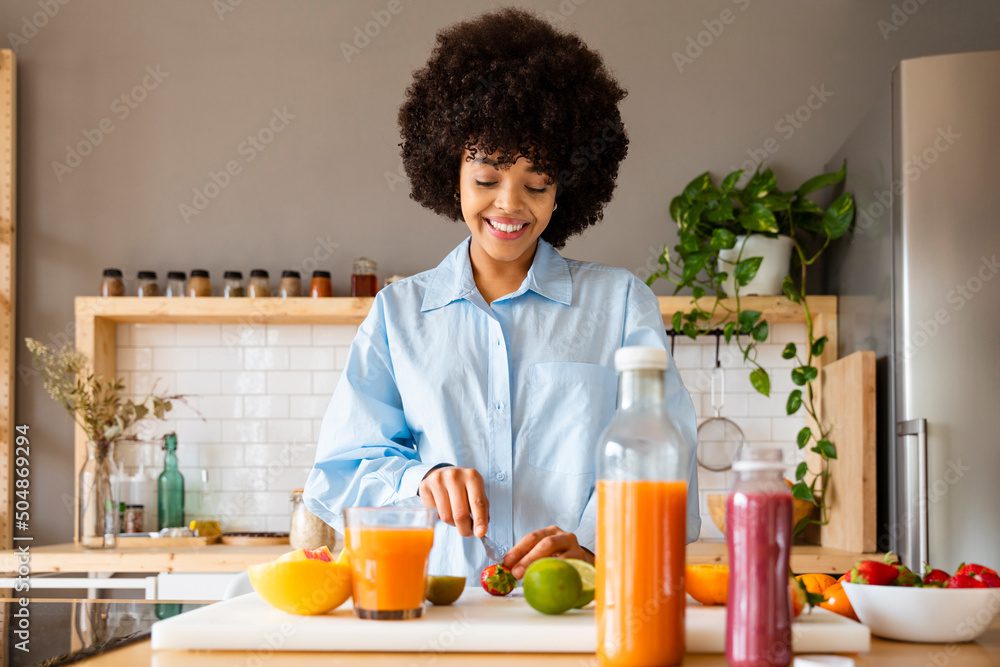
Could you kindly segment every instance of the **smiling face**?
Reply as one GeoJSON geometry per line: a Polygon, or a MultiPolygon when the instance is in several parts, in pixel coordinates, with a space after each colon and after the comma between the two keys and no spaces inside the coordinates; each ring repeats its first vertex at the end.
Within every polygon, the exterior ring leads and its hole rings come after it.
{"type": "Polygon", "coordinates": [[[516,162],[508,167],[500,168],[495,159],[496,154],[487,156],[478,150],[475,160],[469,160],[470,152],[465,149],[461,163],[459,180],[462,214],[472,236],[472,243],[496,262],[516,262],[520,259],[532,257],[537,240],[548,225],[555,205],[556,185],[551,177],[538,171],[527,158],[518,157],[516,162]]]}

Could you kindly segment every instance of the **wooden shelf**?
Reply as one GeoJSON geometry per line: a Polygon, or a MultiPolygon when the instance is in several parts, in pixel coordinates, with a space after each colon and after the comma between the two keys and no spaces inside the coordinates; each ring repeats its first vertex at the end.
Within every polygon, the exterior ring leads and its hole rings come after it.
{"type": "MultiPolygon", "coordinates": [[[[289,545],[244,547],[223,545],[212,545],[201,547],[177,547],[172,549],[138,548],[111,550],[91,550],[72,544],[60,544],[31,548],[31,567],[33,573],[128,572],[239,572],[256,563],[267,562],[292,549],[289,545]]],[[[872,555],[811,545],[793,546],[791,567],[796,573],[817,572],[841,573],[850,569],[858,559],[872,555]]],[[[723,542],[698,542],[687,545],[687,563],[692,564],[726,562],[726,548],[723,542]]],[[[0,574],[14,572],[17,566],[15,553],[11,551],[0,552],[0,574]]]]}
{"type": "MultiPolygon", "coordinates": [[[[90,359],[94,372],[109,378],[116,375],[117,323],[237,323],[249,326],[264,324],[360,324],[370,310],[373,298],[336,297],[315,299],[308,297],[232,298],[101,297],[83,296],[75,299],[76,323],[76,347],[90,359]]],[[[809,300],[816,338],[824,335],[829,339],[824,354],[813,362],[819,369],[837,358],[836,322],[837,300],[836,296],[813,296],[809,300]]],[[[783,297],[742,297],[741,308],[761,311],[764,319],[773,324],[806,322],[801,306],[783,297]]],[[[669,323],[675,311],[689,311],[693,304],[688,296],[659,297],[660,310],[665,323],[669,323]]],[[[86,455],[86,436],[78,425],[75,429],[74,470],[80,470],[86,455]]],[[[719,308],[722,323],[735,308],[735,301],[727,298],[719,308]]],[[[705,308],[712,306],[712,299],[701,299],[699,305],[705,308]]],[[[74,518],[78,515],[77,500],[74,492],[74,518]]],[[[74,520],[74,542],[79,538],[76,534],[78,521],[74,520]]]]}
{"type": "MultiPolygon", "coordinates": [[[[315,299],[308,297],[282,298],[276,297],[259,299],[211,297],[200,298],[132,297],[76,297],[76,321],[97,318],[120,322],[228,323],[289,323],[360,324],[370,309],[373,298],[338,297],[315,299]]],[[[770,323],[788,323],[805,322],[801,306],[782,297],[742,297],[742,308],[761,311],[770,323]]],[[[690,311],[692,304],[689,296],[659,297],[660,309],[666,324],[676,311],[690,311]]],[[[810,307],[814,316],[835,316],[838,299],[833,296],[810,296],[810,307]]],[[[725,299],[719,308],[720,315],[735,309],[734,299],[725,299]]],[[[711,306],[712,300],[704,297],[698,304],[706,308],[711,306]]]]}

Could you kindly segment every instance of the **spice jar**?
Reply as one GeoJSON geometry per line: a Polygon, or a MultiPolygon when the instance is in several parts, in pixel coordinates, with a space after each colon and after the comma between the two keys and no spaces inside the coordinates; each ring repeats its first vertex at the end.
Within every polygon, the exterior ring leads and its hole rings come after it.
{"type": "Polygon", "coordinates": [[[209,272],[203,269],[192,269],[187,285],[187,295],[190,297],[208,297],[212,296],[212,287],[209,272]]]}
{"type": "Polygon", "coordinates": [[[246,293],[243,281],[243,276],[241,271],[224,271],[224,292],[223,296],[227,298],[245,297],[246,293]]]}
{"type": "Polygon", "coordinates": [[[123,532],[128,533],[140,533],[144,532],[144,505],[126,505],[123,522],[123,532]]]}
{"type": "Polygon", "coordinates": [[[302,293],[301,277],[299,271],[293,270],[283,270],[280,284],[280,295],[282,298],[293,297],[299,297],[302,293]]]}
{"type": "Polygon", "coordinates": [[[315,549],[325,545],[332,550],[336,549],[337,534],[334,529],[310,512],[302,500],[303,489],[294,489],[291,494],[292,509],[289,536],[289,543],[293,549],[315,549]]]}
{"type": "Polygon", "coordinates": [[[352,296],[357,297],[374,297],[378,290],[376,272],[376,261],[367,258],[361,257],[354,260],[351,281],[352,296]]]}
{"type": "Polygon", "coordinates": [[[169,271],[167,275],[167,281],[164,296],[177,298],[185,296],[185,286],[186,274],[181,271],[169,271]]]}
{"type": "Polygon", "coordinates": [[[116,268],[104,268],[100,288],[100,296],[107,297],[125,296],[125,290],[122,271],[116,268]]]}
{"type": "Polygon", "coordinates": [[[262,297],[270,297],[271,295],[269,272],[263,269],[251,269],[247,295],[252,298],[262,297]]]}
{"type": "Polygon", "coordinates": [[[332,297],[333,295],[331,276],[330,272],[323,270],[315,270],[312,275],[310,287],[310,294],[312,298],[327,297],[332,297]]]}
{"type": "Polygon", "coordinates": [[[139,271],[137,275],[137,282],[136,295],[139,297],[153,297],[160,296],[156,273],[152,271],[139,271]]]}

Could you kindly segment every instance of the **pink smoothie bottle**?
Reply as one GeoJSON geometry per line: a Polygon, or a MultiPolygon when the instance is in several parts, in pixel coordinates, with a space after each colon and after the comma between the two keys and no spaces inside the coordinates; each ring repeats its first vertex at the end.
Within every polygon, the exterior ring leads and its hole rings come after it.
{"type": "Polygon", "coordinates": [[[727,501],[726,529],[729,569],[726,639],[726,655],[728,664],[734,667],[783,667],[791,664],[791,605],[789,595],[789,560],[792,537],[792,496],[783,478],[784,468],[781,448],[747,447],[733,466],[736,477],[727,501]]]}

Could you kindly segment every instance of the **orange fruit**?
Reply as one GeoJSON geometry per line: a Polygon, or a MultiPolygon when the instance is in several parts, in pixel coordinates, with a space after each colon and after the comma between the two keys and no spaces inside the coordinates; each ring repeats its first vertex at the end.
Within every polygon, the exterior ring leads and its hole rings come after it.
{"type": "Polygon", "coordinates": [[[827,588],[839,582],[834,578],[826,574],[804,574],[796,576],[796,579],[802,582],[806,590],[810,593],[822,594],[827,588]]]}
{"type": "Polygon", "coordinates": [[[729,567],[725,564],[699,564],[686,566],[685,575],[685,586],[688,594],[703,605],[726,605],[728,596],[728,587],[729,567]]]}
{"type": "Polygon", "coordinates": [[[249,579],[255,591],[272,606],[292,614],[305,615],[323,614],[340,606],[351,596],[352,578],[350,566],[315,558],[290,559],[283,557],[275,561],[254,565],[248,568],[249,579]]]}
{"type": "Polygon", "coordinates": [[[857,621],[858,620],[843,588],[840,583],[836,583],[826,588],[823,594],[825,599],[820,605],[824,608],[857,621]]]}

